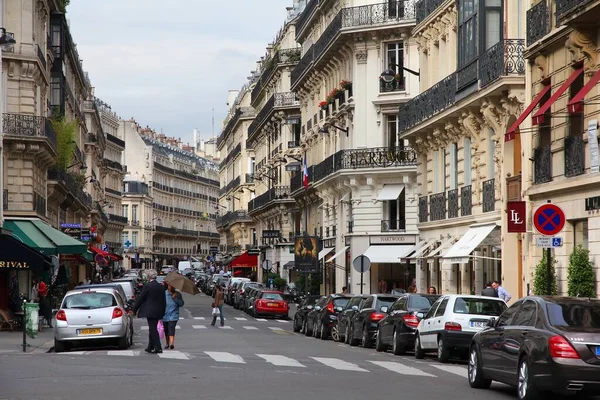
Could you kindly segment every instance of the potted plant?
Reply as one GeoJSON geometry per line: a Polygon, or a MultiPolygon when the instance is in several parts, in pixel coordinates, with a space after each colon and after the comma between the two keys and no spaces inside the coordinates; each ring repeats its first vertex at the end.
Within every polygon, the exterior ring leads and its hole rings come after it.
{"type": "Polygon", "coordinates": [[[342,80],[340,83],[340,88],[343,90],[350,90],[352,87],[352,82],[351,82],[347,80],[342,80]]]}
{"type": "Polygon", "coordinates": [[[319,103],[319,107],[324,111],[328,109],[329,102],[327,101],[322,101],[319,103]]]}

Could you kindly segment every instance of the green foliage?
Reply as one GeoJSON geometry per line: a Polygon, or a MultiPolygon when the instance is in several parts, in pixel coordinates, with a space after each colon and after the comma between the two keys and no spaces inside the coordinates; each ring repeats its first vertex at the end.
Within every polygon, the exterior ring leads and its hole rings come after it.
{"type": "Polygon", "coordinates": [[[51,122],[57,137],[57,151],[58,155],[57,160],[57,165],[65,170],[71,163],[75,147],[75,139],[79,123],[77,119],[67,122],[63,116],[62,118],[52,120],[51,122]]]}
{"type": "Polygon", "coordinates": [[[589,259],[589,251],[578,245],[573,250],[569,257],[568,276],[568,295],[576,297],[587,297],[596,298],[595,283],[594,265],[589,259]]]}
{"type": "Polygon", "coordinates": [[[61,12],[66,13],[66,9],[69,4],[70,4],[70,0],[58,0],[58,6],[61,12]]]}
{"type": "Polygon", "coordinates": [[[85,181],[86,179],[84,175],[77,173],[68,172],[70,178],[75,185],[78,189],[83,189],[85,185],[85,181]]]}
{"type": "Polygon", "coordinates": [[[287,284],[287,281],[279,276],[278,274],[274,273],[268,273],[267,275],[263,275],[263,283],[268,286],[268,279],[273,279],[273,281],[274,289],[279,290],[284,290],[287,284]]]}
{"type": "Polygon", "coordinates": [[[299,62],[301,59],[301,55],[300,51],[291,51],[288,57],[288,62],[290,63],[299,62]]]}
{"type": "Polygon", "coordinates": [[[534,295],[547,295],[547,283],[548,269],[550,266],[552,273],[552,295],[558,295],[557,279],[555,265],[557,262],[553,256],[552,260],[552,264],[549,266],[547,255],[547,251],[543,251],[543,256],[540,262],[536,267],[534,274],[533,285],[533,291],[534,295]]]}

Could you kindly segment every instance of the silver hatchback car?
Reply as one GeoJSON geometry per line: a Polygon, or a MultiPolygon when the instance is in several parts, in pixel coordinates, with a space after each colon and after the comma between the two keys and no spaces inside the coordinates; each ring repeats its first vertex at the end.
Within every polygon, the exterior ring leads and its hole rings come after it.
{"type": "Polygon", "coordinates": [[[95,288],[74,290],[67,292],[55,317],[54,333],[55,351],[60,352],[68,350],[73,342],[80,344],[85,341],[114,340],[119,349],[128,349],[133,343],[133,319],[127,306],[120,295],[112,288],[99,288],[95,288]]]}

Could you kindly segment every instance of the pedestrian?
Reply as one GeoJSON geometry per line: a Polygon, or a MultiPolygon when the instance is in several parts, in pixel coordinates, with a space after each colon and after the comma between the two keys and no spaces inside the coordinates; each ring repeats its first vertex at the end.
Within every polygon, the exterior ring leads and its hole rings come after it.
{"type": "Polygon", "coordinates": [[[174,349],[174,340],[176,327],[179,317],[179,308],[185,304],[181,293],[172,286],[167,284],[167,290],[165,291],[166,305],[166,310],[163,319],[163,323],[165,332],[166,344],[165,349],[174,349]]]}
{"type": "Polygon", "coordinates": [[[437,290],[436,290],[435,286],[430,286],[428,289],[428,294],[432,295],[436,295],[437,294],[437,290]]]}
{"type": "Polygon", "coordinates": [[[222,327],[224,326],[223,305],[223,287],[220,285],[216,285],[216,292],[214,297],[214,301],[212,305],[213,307],[213,312],[214,312],[215,307],[218,311],[218,315],[214,313],[211,325],[214,327],[218,316],[220,317],[220,326],[222,327]]]}
{"type": "Polygon", "coordinates": [[[343,288],[342,286],[342,294],[348,294],[348,289],[345,285],[343,288]]]}
{"type": "Polygon", "coordinates": [[[30,301],[33,302],[37,303],[39,300],[38,290],[39,288],[39,281],[37,277],[34,277],[32,280],[32,288],[30,294],[30,301]]]}
{"type": "Polygon", "coordinates": [[[156,281],[157,274],[156,270],[147,270],[146,272],[149,282],[144,287],[134,306],[133,311],[139,317],[146,318],[149,329],[149,342],[145,351],[149,353],[162,353],[162,349],[159,335],[157,327],[159,321],[164,317],[166,308],[165,287],[156,281]]]}
{"type": "Polygon", "coordinates": [[[52,328],[52,308],[48,299],[47,300],[48,291],[48,287],[44,281],[40,281],[38,285],[38,292],[39,306],[40,312],[46,321],[48,327],[52,328]]]}
{"type": "Polygon", "coordinates": [[[485,287],[482,291],[481,294],[482,296],[493,297],[498,297],[498,293],[496,291],[492,286],[493,285],[491,281],[487,281],[489,282],[486,282],[485,287]]]}
{"type": "Polygon", "coordinates": [[[507,303],[511,300],[511,296],[508,291],[501,286],[500,282],[496,280],[497,281],[493,281],[492,286],[493,288],[496,292],[498,297],[505,301],[507,303]]]}

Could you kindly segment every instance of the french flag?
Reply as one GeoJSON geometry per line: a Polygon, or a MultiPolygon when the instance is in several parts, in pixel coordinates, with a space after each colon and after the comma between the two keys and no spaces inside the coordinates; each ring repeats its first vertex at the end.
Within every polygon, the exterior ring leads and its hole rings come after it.
{"type": "Polygon", "coordinates": [[[303,185],[305,189],[308,189],[309,183],[309,172],[308,170],[306,157],[306,155],[304,159],[303,172],[303,185]]]}

